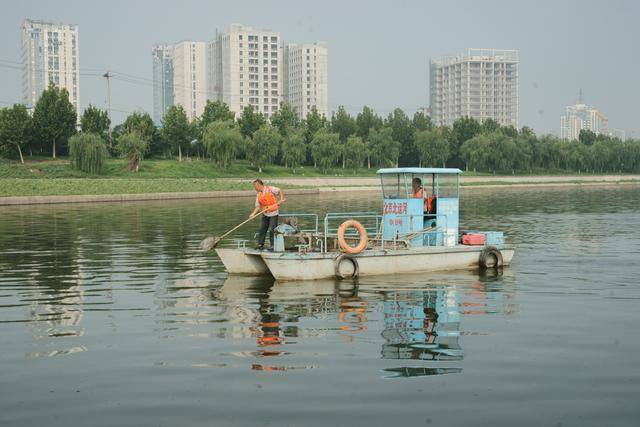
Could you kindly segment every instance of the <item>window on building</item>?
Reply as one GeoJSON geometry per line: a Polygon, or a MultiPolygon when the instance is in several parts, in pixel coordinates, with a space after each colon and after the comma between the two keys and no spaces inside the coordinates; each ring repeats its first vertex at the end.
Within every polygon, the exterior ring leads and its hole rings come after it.
{"type": "Polygon", "coordinates": [[[271,36],[271,42],[273,43],[277,42],[277,36],[271,36]]]}
{"type": "Polygon", "coordinates": [[[239,40],[243,40],[243,36],[241,33],[238,37],[239,40]]]}
{"type": "Polygon", "coordinates": [[[269,96],[269,91],[267,90],[263,90],[263,95],[265,96],[269,96]]]}

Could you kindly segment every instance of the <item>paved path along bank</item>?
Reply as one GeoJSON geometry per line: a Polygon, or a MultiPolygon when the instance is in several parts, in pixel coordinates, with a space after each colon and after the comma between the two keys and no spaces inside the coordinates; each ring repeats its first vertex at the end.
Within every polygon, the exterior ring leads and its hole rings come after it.
{"type": "MultiPolygon", "coordinates": [[[[467,176],[461,175],[461,184],[465,186],[521,185],[555,185],[605,184],[628,183],[640,183],[640,175],[585,175],[539,176],[467,176]]],[[[366,188],[378,189],[380,185],[380,179],[376,177],[361,178],[355,177],[351,178],[347,177],[315,177],[311,178],[276,178],[264,180],[273,184],[317,187],[321,191],[354,191],[366,188]]]]}

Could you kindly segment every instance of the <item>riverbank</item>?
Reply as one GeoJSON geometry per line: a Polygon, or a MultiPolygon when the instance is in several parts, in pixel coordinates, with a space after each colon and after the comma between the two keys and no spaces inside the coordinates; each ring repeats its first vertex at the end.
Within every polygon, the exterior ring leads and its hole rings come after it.
{"type": "MultiPolygon", "coordinates": [[[[256,194],[251,188],[250,180],[237,178],[227,179],[94,179],[86,178],[64,179],[36,179],[0,178],[0,205],[19,205],[57,203],[96,202],[112,202],[208,198],[251,197],[256,194]]],[[[604,175],[600,176],[588,175],[558,176],[463,176],[461,178],[461,187],[469,190],[482,188],[509,187],[542,187],[614,185],[640,185],[640,175],[604,175]]],[[[317,178],[269,178],[268,183],[282,187],[288,195],[300,195],[333,192],[348,192],[379,191],[380,182],[378,178],[315,177],[317,178]]]]}

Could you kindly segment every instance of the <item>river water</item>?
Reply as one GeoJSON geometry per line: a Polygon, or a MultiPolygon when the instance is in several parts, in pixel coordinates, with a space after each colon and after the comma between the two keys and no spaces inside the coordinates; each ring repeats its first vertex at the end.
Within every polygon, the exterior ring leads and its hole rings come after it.
{"type": "MultiPolygon", "coordinates": [[[[277,283],[265,278],[228,277],[217,257],[197,252],[198,241],[210,234],[219,234],[244,219],[252,209],[252,199],[42,206],[0,208],[0,426],[193,426],[462,425],[513,426],[639,426],[640,422],[640,186],[594,187],[476,189],[463,191],[461,227],[503,230],[518,249],[512,266],[500,275],[456,272],[336,282],[277,283]]],[[[345,195],[290,197],[286,210],[315,212],[380,210],[377,192],[345,195]]],[[[258,224],[240,229],[235,237],[251,238],[258,224]]]]}

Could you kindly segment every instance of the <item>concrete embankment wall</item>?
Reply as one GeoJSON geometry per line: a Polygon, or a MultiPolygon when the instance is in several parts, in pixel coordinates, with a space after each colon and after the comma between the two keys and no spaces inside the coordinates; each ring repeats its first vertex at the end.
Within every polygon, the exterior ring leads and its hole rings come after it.
{"type": "MultiPolygon", "coordinates": [[[[199,192],[157,193],[137,194],[103,195],[78,195],[56,196],[31,196],[9,197],[0,197],[0,205],[58,204],[63,203],[106,202],[147,201],[186,199],[217,198],[244,197],[255,197],[255,190],[223,191],[199,192]]],[[[316,189],[287,189],[286,195],[301,195],[318,194],[320,190],[316,189]]]]}

